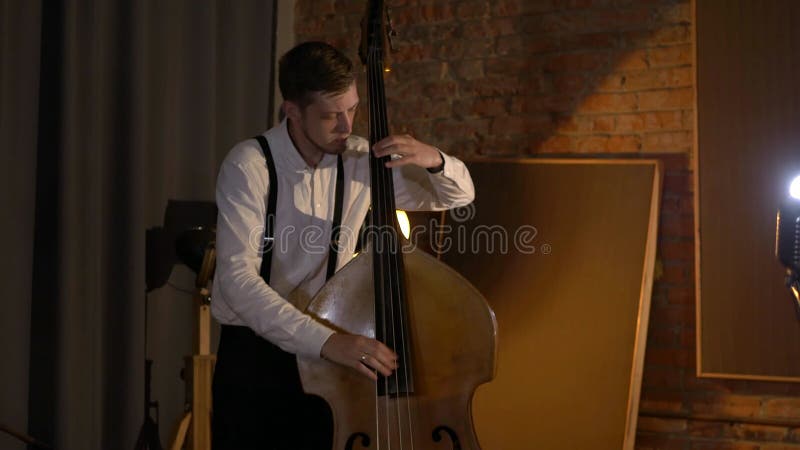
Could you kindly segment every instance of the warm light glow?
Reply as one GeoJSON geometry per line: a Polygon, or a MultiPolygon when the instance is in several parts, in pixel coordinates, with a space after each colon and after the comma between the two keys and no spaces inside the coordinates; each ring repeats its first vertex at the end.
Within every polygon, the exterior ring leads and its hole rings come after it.
{"type": "Polygon", "coordinates": [[[790,195],[794,198],[800,200],[800,176],[796,176],[793,180],[790,185],[790,195]]]}
{"type": "Polygon", "coordinates": [[[384,72],[389,72],[392,70],[388,67],[386,67],[385,69],[384,67],[384,72]]]}
{"type": "Polygon", "coordinates": [[[406,239],[409,239],[410,233],[410,223],[407,215],[405,211],[401,210],[396,210],[397,219],[401,230],[401,232],[406,239]]]}

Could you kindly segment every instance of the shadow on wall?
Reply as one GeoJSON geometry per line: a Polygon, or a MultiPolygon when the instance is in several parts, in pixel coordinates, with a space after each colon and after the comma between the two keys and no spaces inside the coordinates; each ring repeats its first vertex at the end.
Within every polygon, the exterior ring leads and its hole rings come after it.
{"type": "MultiPolygon", "coordinates": [[[[546,153],[594,153],[681,152],[690,150],[693,113],[691,34],[691,4],[689,0],[669,0],[645,2],[572,0],[423,3],[410,0],[389,2],[391,18],[398,35],[393,40],[392,71],[387,74],[386,84],[389,113],[395,132],[407,132],[423,140],[436,143],[455,155],[522,155],[546,153]]],[[[332,2],[327,8],[309,0],[300,0],[297,5],[297,41],[316,39],[330,41],[356,60],[363,4],[359,2],[332,2]]],[[[365,135],[367,115],[362,109],[355,132],[365,135]]],[[[365,97],[363,80],[358,88],[365,97]]]]}

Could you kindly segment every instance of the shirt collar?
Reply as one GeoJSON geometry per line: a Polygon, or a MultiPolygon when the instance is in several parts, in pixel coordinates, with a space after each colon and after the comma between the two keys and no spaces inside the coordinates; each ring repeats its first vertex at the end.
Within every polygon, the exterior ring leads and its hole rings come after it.
{"type": "MultiPolygon", "coordinates": [[[[285,117],[278,126],[274,137],[275,137],[279,155],[286,163],[291,171],[298,172],[302,172],[311,169],[302,157],[291,138],[288,131],[288,121],[285,117]]],[[[336,155],[326,154],[325,153],[316,168],[324,168],[336,166],[336,155]]]]}

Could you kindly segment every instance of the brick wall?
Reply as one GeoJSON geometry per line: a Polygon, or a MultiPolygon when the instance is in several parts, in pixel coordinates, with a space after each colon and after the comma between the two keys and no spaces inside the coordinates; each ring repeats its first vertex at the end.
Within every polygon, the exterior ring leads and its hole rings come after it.
{"type": "MultiPolygon", "coordinates": [[[[498,0],[492,1],[390,0],[391,14],[397,33],[392,69],[386,80],[390,118],[394,132],[406,132],[462,157],[486,155],[528,156],[541,155],[646,157],[662,159],[666,167],[659,238],[659,264],[663,272],[654,287],[637,444],[638,449],[800,449],[800,388],[795,384],[703,379],[695,378],[695,341],[693,199],[690,166],[693,142],[693,80],[690,0],[498,0]]],[[[295,28],[298,40],[319,39],[334,44],[356,59],[364,1],[351,0],[297,0],[295,28]]],[[[355,131],[365,134],[363,113],[355,131]]]]}

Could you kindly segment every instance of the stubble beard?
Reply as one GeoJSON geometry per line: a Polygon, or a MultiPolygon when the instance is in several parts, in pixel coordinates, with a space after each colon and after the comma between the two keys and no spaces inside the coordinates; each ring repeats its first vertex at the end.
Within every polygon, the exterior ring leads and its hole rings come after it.
{"type": "Polygon", "coordinates": [[[338,146],[334,149],[330,149],[316,142],[309,133],[307,128],[305,122],[301,122],[300,127],[302,133],[306,141],[312,144],[314,148],[324,154],[332,154],[337,155],[343,153],[346,149],[346,138],[342,145],[338,146]]]}

